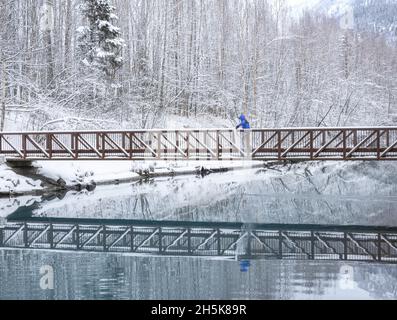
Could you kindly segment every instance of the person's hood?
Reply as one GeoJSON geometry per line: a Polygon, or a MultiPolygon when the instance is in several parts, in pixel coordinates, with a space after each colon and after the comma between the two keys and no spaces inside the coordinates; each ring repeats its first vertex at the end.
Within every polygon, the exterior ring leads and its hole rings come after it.
{"type": "Polygon", "coordinates": [[[240,115],[239,119],[242,121],[244,121],[246,119],[244,115],[240,115]]]}

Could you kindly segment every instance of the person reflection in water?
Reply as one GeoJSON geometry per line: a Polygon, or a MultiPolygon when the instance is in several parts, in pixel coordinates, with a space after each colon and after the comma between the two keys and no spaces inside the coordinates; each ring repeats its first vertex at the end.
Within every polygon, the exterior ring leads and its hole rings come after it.
{"type": "Polygon", "coordinates": [[[248,272],[250,267],[250,260],[241,260],[240,263],[240,271],[243,272],[248,272]]]}

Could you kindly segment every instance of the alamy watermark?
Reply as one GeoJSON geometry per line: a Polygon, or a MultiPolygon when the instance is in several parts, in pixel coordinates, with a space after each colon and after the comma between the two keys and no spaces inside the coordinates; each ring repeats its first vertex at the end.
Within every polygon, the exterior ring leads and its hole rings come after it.
{"type": "Polygon", "coordinates": [[[340,272],[339,283],[339,287],[343,290],[348,290],[353,289],[357,286],[354,280],[354,269],[352,266],[344,265],[340,268],[339,274],[340,272]]]}
{"type": "Polygon", "coordinates": [[[43,265],[40,269],[40,276],[41,274],[40,283],[40,288],[43,290],[54,290],[54,270],[52,266],[48,265],[43,265]]]}

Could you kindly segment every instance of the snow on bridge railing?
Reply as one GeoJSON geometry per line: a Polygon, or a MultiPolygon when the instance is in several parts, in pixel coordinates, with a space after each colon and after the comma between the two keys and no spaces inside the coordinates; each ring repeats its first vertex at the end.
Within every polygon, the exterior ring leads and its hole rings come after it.
{"type": "Polygon", "coordinates": [[[0,133],[0,154],[4,156],[9,160],[258,160],[262,161],[275,160],[397,160],[397,127],[363,127],[297,128],[272,128],[244,130],[226,129],[192,129],[106,130],[11,132],[0,133]]]}
{"type": "Polygon", "coordinates": [[[253,128],[248,130],[238,129],[238,130],[228,127],[219,128],[221,127],[211,128],[164,128],[142,129],[108,129],[86,130],[56,130],[24,131],[6,131],[0,132],[0,134],[9,135],[36,134],[53,134],[92,133],[124,133],[137,132],[141,133],[148,132],[169,132],[184,131],[188,132],[221,131],[301,131],[310,130],[314,131],[343,130],[397,130],[397,126],[347,126],[343,127],[277,127],[271,128],[267,127],[259,128],[253,128]]]}

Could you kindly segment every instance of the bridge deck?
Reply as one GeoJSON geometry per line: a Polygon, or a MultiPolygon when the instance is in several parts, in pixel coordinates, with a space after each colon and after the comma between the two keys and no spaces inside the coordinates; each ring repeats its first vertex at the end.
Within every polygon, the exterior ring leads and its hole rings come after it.
{"type": "Polygon", "coordinates": [[[237,131],[228,129],[170,130],[97,131],[32,132],[7,132],[0,133],[0,152],[6,159],[15,161],[20,160],[242,160],[246,159],[263,161],[272,160],[397,160],[397,127],[360,127],[356,128],[296,128],[274,129],[254,129],[246,131],[237,131]]]}
{"type": "Polygon", "coordinates": [[[0,248],[13,248],[86,251],[178,256],[192,256],[261,259],[339,260],[390,263],[397,263],[397,228],[362,226],[289,225],[267,224],[253,224],[213,222],[150,221],[43,218],[31,218],[11,221],[0,227],[0,248]]]}

